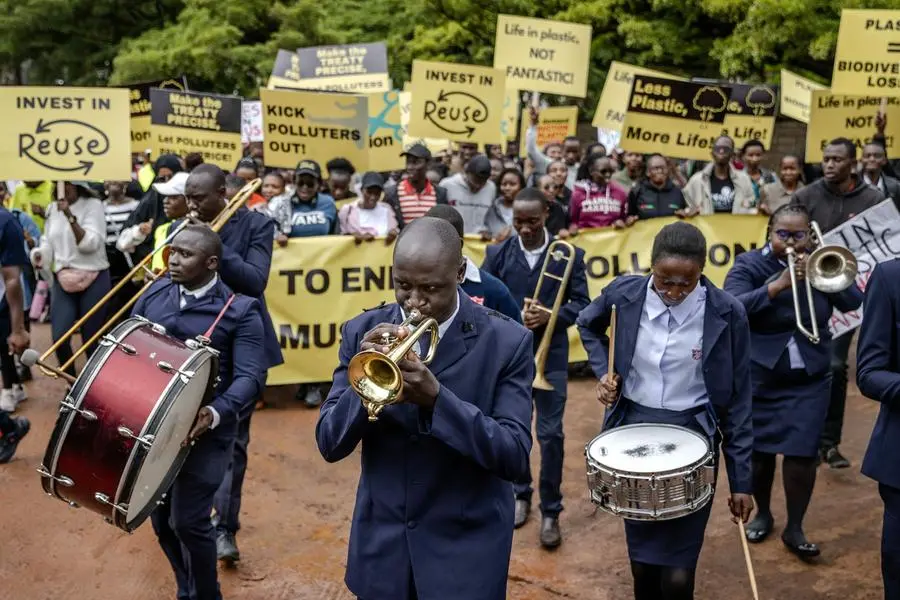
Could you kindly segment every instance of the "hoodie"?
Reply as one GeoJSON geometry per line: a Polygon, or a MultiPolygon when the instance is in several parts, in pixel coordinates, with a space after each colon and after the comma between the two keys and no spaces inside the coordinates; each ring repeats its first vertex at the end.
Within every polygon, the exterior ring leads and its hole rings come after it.
{"type": "Polygon", "coordinates": [[[829,187],[824,179],[820,179],[796,191],[792,198],[791,203],[805,207],[808,211],[811,220],[816,222],[824,233],[829,231],[849,220],[852,216],[857,215],[885,200],[884,194],[877,188],[866,184],[857,174],[851,176],[853,185],[848,193],[842,194],[834,191],[829,187]]]}

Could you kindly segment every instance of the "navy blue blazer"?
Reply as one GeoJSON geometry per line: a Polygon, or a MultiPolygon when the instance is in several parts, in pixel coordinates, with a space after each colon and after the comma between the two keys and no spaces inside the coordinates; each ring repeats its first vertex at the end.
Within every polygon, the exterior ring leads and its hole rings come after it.
{"type": "Polygon", "coordinates": [[[862,473],[883,484],[900,489],[900,453],[896,452],[900,444],[900,260],[896,259],[877,265],[868,281],[857,350],[857,385],[864,395],[882,403],[862,466],[862,473]]]}
{"type": "MultiPolygon", "coordinates": [[[[249,408],[262,391],[265,379],[266,367],[263,349],[263,328],[258,301],[238,294],[212,333],[210,346],[220,352],[218,375],[220,379],[210,406],[221,416],[217,430],[234,432],[238,415],[249,408]]],[[[183,341],[204,334],[214,322],[233,291],[219,279],[218,283],[200,299],[189,298],[184,308],[180,309],[180,286],[166,277],[155,282],[146,293],[142,294],[132,312],[133,316],[140,316],[165,327],[168,334],[183,341]]]]}
{"type": "MultiPolygon", "coordinates": [[[[510,291],[520,311],[524,306],[524,298],[533,296],[546,256],[545,249],[534,268],[530,268],[519,245],[518,236],[514,235],[499,244],[487,246],[485,259],[482,269],[500,279],[510,291]]],[[[569,343],[567,329],[574,324],[579,312],[590,303],[585,272],[584,251],[577,247],[575,260],[551,340],[551,345],[545,368],[546,372],[566,371],[568,366],[569,343]]],[[[560,282],[546,277],[538,300],[546,307],[552,307],[560,282]]],[[[566,262],[550,260],[549,272],[562,277],[566,262]]],[[[536,351],[543,337],[544,328],[534,330],[534,350],[536,351]]]]}
{"type": "MultiPolygon", "coordinates": [[[[743,253],[737,257],[725,280],[724,290],[734,296],[743,304],[748,317],[751,334],[751,358],[753,362],[769,370],[773,369],[785,351],[790,337],[794,337],[809,375],[819,375],[829,371],[831,356],[831,334],[829,328],[830,318],[835,308],[843,312],[855,310],[861,306],[864,296],[856,285],[836,294],[826,294],[814,289],[813,294],[817,323],[821,339],[820,344],[813,344],[796,329],[794,304],[791,289],[784,290],[773,299],[768,297],[768,281],[786,268],[779,261],[774,254],[764,248],[743,253]]],[[[805,327],[811,326],[805,284],[798,280],[801,317],[805,327]]]]}
{"type": "Polygon", "coordinates": [[[506,285],[496,277],[479,268],[481,278],[481,282],[472,281],[468,279],[461,284],[462,289],[477,303],[487,308],[495,310],[511,318],[520,324],[522,320],[521,311],[506,285]]]}
{"type": "Polygon", "coordinates": [[[402,600],[407,599],[410,570],[420,598],[456,598],[470,600],[504,600],[513,531],[514,496],[511,481],[522,479],[530,470],[533,359],[531,332],[501,314],[478,306],[459,290],[460,307],[456,317],[440,341],[430,369],[441,385],[433,412],[407,403],[385,407],[377,422],[370,422],[358,396],[348,384],[347,364],[357,352],[365,333],[380,323],[401,323],[400,307],[395,303],[367,311],[345,323],[331,391],[323,404],[316,428],[317,445],[327,462],[342,460],[362,443],[360,477],[350,537],[346,584],[355,595],[372,600],[402,600]]]}
{"type": "MultiPolygon", "coordinates": [[[[751,414],[752,396],[750,373],[750,333],[746,315],[742,305],[730,295],[717,288],[704,276],[699,283],[707,289],[702,347],[704,380],[710,400],[709,410],[720,431],[731,493],[752,493],[751,461],[753,439],[751,414]]],[[[636,346],[641,316],[649,283],[649,276],[620,276],[611,282],[603,291],[578,317],[578,329],[592,368],[598,379],[607,373],[609,340],[607,335],[612,304],[617,308],[617,322],[614,370],[624,380],[629,373],[636,346]]],[[[607,412],[604,428],[618,426],[624,414],[618,402],[607,412]]]]}

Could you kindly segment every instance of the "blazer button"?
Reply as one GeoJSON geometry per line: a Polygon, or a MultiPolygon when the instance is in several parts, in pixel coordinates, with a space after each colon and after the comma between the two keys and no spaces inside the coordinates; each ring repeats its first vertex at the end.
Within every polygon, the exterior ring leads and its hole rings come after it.
{"type": "Polygon", "coordinates": [[[407,527],[410,529],[414,529],[417,527],[417,523],[415,520],[411,520],[407,522],[407,527]]]}
{"type": "Polygon", "coordinates": [[[409,441],[412,443],[417,443],[419,440],[419,436],[415,434],[411,435],[410,434],[409,441]]]}

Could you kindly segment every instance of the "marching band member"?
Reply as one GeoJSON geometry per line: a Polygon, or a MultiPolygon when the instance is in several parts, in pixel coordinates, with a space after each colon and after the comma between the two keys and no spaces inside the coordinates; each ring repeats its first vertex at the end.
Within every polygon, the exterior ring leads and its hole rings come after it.
{"type": "MultiPolygon", "coordinates": [[[[541,453],[540,478],[539,484],[542,519],[540,535],[541,545],[547,548],[559,547],[562,540],[558,516],[563,509],[561,488],[564,450],[563,417],[567,394],[568,342],[567,329],[574,324],[579,312],[590,302],[586,281],[583,250],[576,248],[573,267],[554,330],[544,374],[553,387],[552,391],[532,390],[537,417],[536,431],[541,453]]],[[[551,237],[545,226],[549,212],[547,198],[536,188],[527,188],[518,194],[513,204],[513,224],[516,234],[500,244],[487,247],[483,269],[501,280],[508,287],[517,303],[523,310],[524,325],[534,332],[534,349],[539,347],[550,313],[538,308],[552,306],[560,284],[545,278],[541,296],[526,306],[525,299],[533,295],[543,267],[551,237]]],[[[527,520],[531,508],[532,481],[530,470],[521,482],[516,482],[516,528],[521,527],[527,520]]],[[[548,270],[560,277],[566,267],[566,262],[550,260],[548,270]]]]}
{"type": "MultiPolygon", "coordinates": [[[[752,510],[751,483],[751,431],[750,338],[745,310],[736,299],[715,287],[702,273],[707,257],[706,239],[697,228],[683,221],[664,226],[654,239],[649,277],[627,276],[616,278],[578,317],[578,326],[592,369],[600,381],[597,387],[598,400],[609,408],[603,429],[638,423],[665,423],[691,428],[708,439],[716,457],[721,442],[731,491],[728,503],[733,516],[747,521],[752,510]],[[613,379],[608,379],[608,328],[613,305],[618,312],[613,379]]],[[[690,600],[693,596],[695,571],[712,502],[702,509],[683,517],[665,521],[624,521],[636,600],[690,600]]]]}
{"type": "Polygon", "coordinates": [[[520,479],[529,471],[531,386],[534,370],[530,332],[507,317],[474,304],[458,287],[466,270],[457,231],[442,219],[423,217],[408,223],[395,244],[393,274],[397,303],[370,310],[344,324],[333,386],[322,406],[315,432],[319,450],[329,463],[344,459],[362,444],[362,468],[350,536],[346,584],[362,600],[406,600],[420,598],[464,598],[468,600],[504,600],[512,541],[513,501],[511,481],[520,479]],[[374,349],[385,353],[384,334],[402,339],[410,332],[397,326],[413,308],[439,322],[440,339],[433,362],[427,368],[413,351],[398,363],[404,382],[401,403],[384,407],[377,422],[370,422],[360,399],[348,382],[348,363],[358,351],[374,349]]]}
{"type": "Polygon", "coordinates": [[[139,300],[132,313],[165,327],[168,333],[181,340],[193,339],[211,330],[211,347],[219,352],[219,381],[211,403],[201,408],[188,438],[195,444],[168,493],[168,499],[153,512],[151,519],[160,544],[175,573],[179,600],[221,600],[217,577],[216,539],[210,517],[214,497],[229,464],[240,418],[262,390],[265,369],[264,330],[258,301],[243,295],[236,295],[217,274],[223,250],[219,237],[207,227],[191,225],[176,236],[170,245],[169,266],[170,277],[157,280],[139,300]]]}
{"type": "Polygon", "coordinates": [[[751,376],[753,387],[753,489],[758,513],[745,529],[748,542],[760,543],[770,534],[774,524],[770,503],[777,454],[783,454],[783,475],[788,517],[781,540],[790,551],[805,559],[820,554],[818,546],[807,541],[801,526],[811,497],[816,477],[818,446],[830,398],[831,375],[830,371],[831,339],[828,323],[835,307],[844,312],[857,309],[862,304],[863,294],[854,284],[841,293],[826,294],[814,289],[815,317],[821,337],[820,343],[813,343],[797,329],[791,279],[786,260],[787,248],[797,251],[796,274],[803,323],[811,323],[803,280],[806,274],[805,254],[812,251],[809,214],[801,205],[785,205],[775,211],[769,220],[768,242],[764,248],[739,255],[726,279],[724,288],[742,303],[748,315],[751,333],[751,376]]]}
{"type": "Polygon", "coordinates": [[[886,600],[900,600],[900,456],[896,450],[900,444],[900,259],[877,264],[867,283],[865,299],[857,352],[857,385],[864,395],[880,402],[881,406],[862,466],[862,473],[877,481],[884,506],[882,541],[882,573],[886,600]]]}
{"type": "MultiPolygon", "coordinates": [[[[280,346],[263,296],[268,280],[273,250],[274,222],[262,213],[241,207],[218,232],[224,246],[218,272],[223,282],[237,293],[256,299],[260,303],[264,332],[264,359],[261,369],[264,378],[268,369],[283,363],[280,346]]],[[[239,528],[239,516],[242,488],[247,465],[250,423],[255,403],[246,407],[240,417],[233,459],[225,475],[215,501],[217,528],[217,542],[219,559],[234,563],[241,557],[234,538],[239,528]]],[[[201,223],[211,223],[226,207],[225,174],[216,165],[202,164],[193,170],[185,185],[185,194],[189,210],[196,213],[201,223]]],[[[265,388],[265,378],[260,391],[265,388]]]]}

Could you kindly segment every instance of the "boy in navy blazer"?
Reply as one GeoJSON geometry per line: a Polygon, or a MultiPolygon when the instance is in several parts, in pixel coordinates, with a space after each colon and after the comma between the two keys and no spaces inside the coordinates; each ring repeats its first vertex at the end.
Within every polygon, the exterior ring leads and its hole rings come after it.
{"type": "Polygon", "coordinates": [[[156,509],[151,519],[160,544],[175,572],[179,600],[221,600],[217,579],[216,541],[210,518],[214,496],[229,463],[240,417],[261,393],[265,365],[263,348],[264,332],[259,304],[255,299],[235,294],[216,274],[223,248],[218,236],[207,227],[191,225],[177,235],[170,246],[169,267],[170,278],[159,279],[139,300],[132,313],[165,327],[167,333],[183,341],[203,334],[221,316],[210,336],[212,348],[219,351],[219,380],[211,403],[201,408],[188,439],[194,446],[168,494],[167,501],[156,509]]]}
{"type": "Polygon", "coordinates": [[[505,600],[513,530],[513,492],[511,483],[529,472],[531,389],[534,372],[531,332],[504,316],[475,304],[459,288],[465,269],[458,234],[447,221],[424,216],[409,223],[396,243],[392,270],[397,303],[370,310],[344,324],[333,386],[322,406],[315,437],[322,456],[331,463],[346,458],[361,444],[361,472],[351,530],[345,583],[362,600],[414,600],[418,598],[448,598],[472,600],[505,600]],[[383,334],[402,338],[409,333],[397,326],[412,309],[439,322],[439,341],[433,362],[427,367],[413,350],[398,363],[404,382],[400,403],[386,406],[373,423],[348,380],[348,362],[361,350],[387,351],[383,334]]]}
{"type": "Polygon", "coordinates": [[[900,446],[900,259],[877,264],[867,284],[857,352],[857,384],[863,394],[882,403],[862,466],[862,473],[877,481],[884,504],[882,543],[882,571],[886,600],[900,600],[900,456],[897,451],[900,446]]]}

